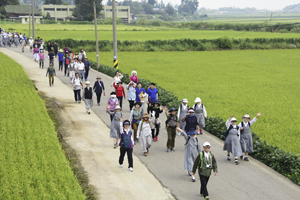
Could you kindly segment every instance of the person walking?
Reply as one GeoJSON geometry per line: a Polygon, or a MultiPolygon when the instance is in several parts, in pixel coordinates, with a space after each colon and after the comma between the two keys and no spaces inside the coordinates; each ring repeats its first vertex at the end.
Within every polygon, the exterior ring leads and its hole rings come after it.
{"type": "Polygon", "coordinates": [[[58,47],[59,49],[57,42],[54,42],[53,48],[55,57],[56,58],[58,54],[58,47]]]}
{"type": "Polygon", "coordinates": [[[137,135],[138,126],[141,120],[143,115],[143,111],[144,103],[140,102],[135,102],[134,107],[131,111],[131,112],[130,116],[129,121],[131,121],[131,125],[133,130],[134,130],[134,144],[136,144],[138,142],[137,135]]]}
{"type": "MultiPolygon", "coordinates": [[[[129,127],[130,127],[130,122],[129,120],[125,120],[123,123],[123,129],[121,126],[121,137],[119,145],[120,146],[120,150],[119,163],[121,168],[123,167],[123,163],[125,154],[127,153],[128,162],[129,166],[128,167],[130,172],[133,172],[133,160],[132,156],[134,144],[133,140],[133,136],[132,132],[129,127]]],[[[122,117],[121,119],[121,123],[123,121],[122,117]]]]}
{"type": "Polygon", "coordinates": [[[109,105],[107,105],[107,110],[109,110],[109,114],[112,116],[112,120],[110,128],[110,138],[113,138],[114,145],[114,149],[116,149],[118,145],[118,139],[120,138],[121,130],[121,126],[120,124],[123,119],[123,116],[121,110],[122,109],[118,104],[115,108],[113,112],[109,105]]]}
{"type": "Polygon", "coordinates": [[[69,55],[70,54],[67,54],[64,60],[65,65],[64,72],[64,76],[66,76],[67,75],[68,67],[70,63],[71,58],[70,60],[69,55]]]}
{"type": "Polygon", "coordinates": [[[100,106],[100,102],[102,93],[102,91],[105,97],[105,88],[100,76],[97,76],[96,80],[94,84],[93,88],[97,96],[97,102],[98,106],[100,106]]]}
{"type": "Polygon", "coordinates": [[[22,49],[23,54],[24,53],[24,49],[26,45],[26,43],[25,39],[21,39],[20,42],[22,49]]]}
{"type": "MultiPolygon", "coordinates": [[[[119,102],[117,98],[116,99],[116,94],[115,92],[111,92],[110,95],[110,99],[109,97],[106,109],[106,112],[109,113],[115,112],[114,111],[116,106],[119,105],[119,102]]],[[[110,115],[111,122],[113,120],[113,116],[111,113],[110,115]]]]}
{"type": "Polygon", "coordinates": [[[116,91],[116,97],[118,98],[120,107],[122,108],[122,104],[123,98],[123,96],[125,100],[126,99],[124,87],[123,88],[122,83],[120,80],[117,84],[117,86],[114,82],[113,85],[115,87],[116,91]]]}
{"type": "Polygon", "coordinates": [[[152,112],[151,114],[154,119],[150,124],[152,134],[152,138],[153,142],[154,142],[158,141],[158,137],[160,129],[161,123],[160,119],[159,118],[160,113],[164,112],[163,111],[163,110],[160,105],[159,101],[155,101],[154,103],[153,101],[153,107],[152,112]]]}
{"type": "Polygon", "coordinates": [[[71,60],[71,62],[68,66],[68,72],[70,79],[70,81],[74,80],[72,79],[75,78],[75,73],[77,73],[77,66],[74,62],[74,60],[71,60]]]}
{"type": "Polygon", "coordinates": [[[132,110],[134,103],[134,102],[136,98],[136,90],[135,88],[136,84],[132,81],[130,81],[128,85],[126,87],[127,91],[128,89],[127,98],[128,98],[130,111],[132,110]]]}
{"type": "Polygon", "coordinates": [[[194,109],[190,108],[188,112],[189,114],[183,117],[182,122],[186,122],[185,129],[183,129],[187,132],[192,128],[198,130],[199,132],[199,127],[197,118],[194,114],[195,110],[194,112],[194,109]]]}
{"type": "Polygon", "coordinates": [[[88,57],[85,57],[84,59],[84,63],[83,61],[85,68],[85,81],[87,81],[89,73],[90,68],[91,70],[91,65],[89,61],[88,62],[88,57]]]}
{"type": "Polygon", "coordinates": [[[85,103],[86,111],[89,115],[90,114],[90,110],[93,106],[93,100],[95,97],[92,87],[90,86],[90,82],[88,81],[86,81],[86,88],[83,89],[82,98],[82,99],[85,103]]]}
{"type": "Polygon", "coordinates": [[[69,51],[69,49],[67,45],[66,45],[64,49],[64,54],[66,55],[69,51]]]}
{"type": "Polygon", "coordinates": [[[39,54],[38,56],[39,52],[39,49],[37,48],[37,44],[33,50],[34,60],[34,61],[38,62],[39,58],[39,54]]]}
{"type": "Polygon", "coordinates": [[[153,83],[151,83],[150,86],[147,91],[148,97],[148,106],[147,111],[148,115],[150,112],[151,114],[153,109],[153,105],[152,103],[158,100],[158,92],[156,88],[155,89],[155,84],[153,83]]]}
{"type": "Polygon", "coordinates": [[[136,97],[135,101],[138,102],[142,101],[146,101],[148,100],[146,92],[144,88],[142,88],[142,84],[140,82],[137,84],[137,88],[135,88],[136,90],[136,97]]]}
{"type": "Polygon", "coordinates": [[[77,66],[80,79],[83,80],[84,76],[84,72],[85,68],[84,63],[83,64],[81,60],[80,59],[78,64],[77,62],[77,66]]]}
{"type": "Polygon", "coordinates": [[[60,49],[58,55],[59,69],[60,70],[62,71],[63,69],[64,55],[63,51],[64,50],[60,49]]]}
{"type": "Polygon", "coordinates": [[[138,81],[137,72],[136,71],[132,71],[131,74],[130,81],[132,81],[136,84],[140,83],[138,81]]]}
{"type": "Polygon", "coordinates": [[[187,99],[183,99],[182,104],[179,106],[178,110],[178,114],[177,114],[179,121],[179,128],[183,130],[185,130],[185,126],[186,124],[185,120],[183,123],[182,118],[183,120],[184,116],[188,115],[189,106],[187,105],[188,101],[187,99]]]}
{"type": "Polygon", "coordinates": [[[39,57],[39,68],[42,68],[43,70],[44,66],[44,50],[40,50],[39,57]]]}
{"type": "Polygon", "coordinates": [[[82,49],[81,49],[78,57],[80,58],[78,59],[83,61],[86,56],[86,54],[84,50],[82,49]]]}
{"type": "Polygon", "coordinates": [[[186,142],[185,144],[186,148],[185,147],[184,164],[184,169],[187,170],[189,176],[191,176],[191,181],[194,182],[195,182],[195,178],[193,174],[191,172],[193,171],[193,167],[196,159],[198,155],[201,151],[201,146],[196,135],[197,133],[195,129],[193,128],[192,128],[188,131],[184,131],[178,127],[177,126],[177,131],[181,133],[181,134],[184,138],[186,142]]]}
{"type": "Polygon", "coordinates": [[[28,41],[29,46],[30,48],[30,52],[32,52],[33,48],[34,41],[31,36],[28,41]]]}
{"type": "Polygon", "coordinates": [[[168,109],[166,105],[165,107],[165,113],[167,118],[166,123],[167,131],[168,135],[167,144],[166,143],[167,148],[167,152],[171,151],[174,152],[175,152],[175,148],[174,150],[175,144],[176,132],[176,128],[179,127],[179,119],[177,115],[176,114],[176,110],[175,108],[171,108],[168,114],[168,109]]]}
{"type": "Polygon", "coordinates": [[[148,152],[149,154],[149,149],[151,146],[151,140],[152,142],[151,133],[150,122],[154,121],[154,118],[151,118],[150,120],[149,114],[145,113],[143,116],[143,118],[140,122],[138,128],[137,136],[138,140],[140,138],[141,145],[144,156],[147,156],[148,152]]]}
{"type": "Polygon", "coordinates": [[[206,199],[204,200],[209,200],[209,196],[208,192],[207,187],[208,182],[211,175],[211,173],[212,169],[215,175],[216,176],[218,172],[217,163],[216,159],[213,153],[210,151],[211,147],[210,143],[209,142],[205,142],[203,145],[204,151],[201,152],[197,157],[195,162],[194,163],[193,169],[191,173],[193,176],[196,172],[196,171],[198,167],[198,172],[199,174],[201,186],[200,189],[200,195],[204,197],[206,199]]]}
{"type": "MultiPolygon", "coordinates": [[[[250,127],[251,127],[253,123],[255,123],[258,117],[261,116],[261,113],[258,113],[253,119],[252,121],[250,117],[248,114],[246,114],[242,117],[243,121],[244,122],[239,123],[240,133],[241,133],[240,137],[240,141],[242,152],[245,153],[244,161],[249,161],[248,157],[248,153],[253,153],[253,141],[250,127]]],[[[239,158],[243,159],[243,155],[239,158]]]]}
{"type": "Polygon", "coordinates": [[[205,121],[204,117],[207,118],[207,113],[205,107],[201,102],[201,100],[198,96],[194,102],[197,103],[193,106],[194,112],[195,110],[195,115],[197,118],[200,129],[200,134],[203,134],[202,128],[206,127],[205,126],[205,121]]]}
{"type": "Polygon", "coordinates": [[[237,158],[243,155],[240,142],[239,139],[240,135],[240,131],[239,126],[236,125],[237,119],[232,115],[226,122],[227,131],[224,133],[222,134],[227,138],[225,138],[223,150],[226,151],[227,151],[227,160],[230,161],[231,161],[230,154],[231,152],[235,158],[235,164],[237,165],[240,163],[237,158]]]}
{"type": "Polygon", "coordinates": [[[79,74],[77,73],[75,73],[75,79],[74,77],[71,81],[71,84],[73,88],[74,93],[75,103],[81,103],[81,89],[83,89],[83,86],[82,81],[79,77],[79,74]]]}
{"type": "Polygon", "coordinates": [[[49,83],[50,87],[54,86],[54,76],[56,76],[55,68],[54,68],[52,63],[50,63],[46,73],[46,78],[49,73],[49,83]]]}
{"type": "Polygon", "coordinates": [[[52,49],[53,51],[52,47],[51,42],[48,42],[47,46],[46,46],[48,53],[48,55],[51,51],[52,49]]]}

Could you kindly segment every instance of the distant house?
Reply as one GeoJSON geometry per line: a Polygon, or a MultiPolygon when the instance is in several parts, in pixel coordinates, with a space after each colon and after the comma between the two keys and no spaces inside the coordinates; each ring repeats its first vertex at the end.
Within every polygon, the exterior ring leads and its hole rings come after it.
{"type": "MultiPolygon", "coordinates": [[[[116,6],[116,16],[117,18],[121,18],[122,22],[122,23],[126,23],[130,24],[131,17],[130,10],[130,6],[116,6]]],[[[100,11],[104,14],[104,18],[106,19],[108,18],[112,18],[112,6],[103,6],[103,11],[100,11]]]]}
{"type": "Polygon", "coordinates": [[[60,21],[69,21],[73,18],[72,15],[73,12],[75,8],[75,5],[41,5],[40,8],[43,14],[43,15],[47,15],[47,13],[49,13],[51,17],[51,20],[60,21]]]}
{"type": "MultiPolygon", "coordinates": [[[[4,7],[9,19],[13,19],[16,22],[20,22],[24,24],[25,24],[29,23],[29,19],[30,7],[28,6],[9,5],[8,5],[4,7]]],[[[40,23],[40,19],[44,18],[43,17],[40,12],[38,8],[36,7],[34,7],[34,17],[35,23],[40,23]]]]}

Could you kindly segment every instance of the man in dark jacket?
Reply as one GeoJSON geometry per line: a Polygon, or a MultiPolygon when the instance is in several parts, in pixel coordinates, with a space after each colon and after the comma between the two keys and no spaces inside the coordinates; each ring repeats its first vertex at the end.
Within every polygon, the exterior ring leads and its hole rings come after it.
{"type": "Polygon", "coordinates": [[[83,62],[85,67],[85,80],[86,82],[89,74],[89,71],[91,67],[91,66],[90,62],[89,62],[87,57],[85,57],[83,62]]]}
{"type": "Polygon", "coordinates": [[[97,75],[97,80],[94,85],[93,88],[97,96],[97,103],[99,107],[100,105],[101,95],[103,91],[104,97],[105,95],[105,90],[103,82],[102,82],[100,77],[98,76],[97,75]]]}

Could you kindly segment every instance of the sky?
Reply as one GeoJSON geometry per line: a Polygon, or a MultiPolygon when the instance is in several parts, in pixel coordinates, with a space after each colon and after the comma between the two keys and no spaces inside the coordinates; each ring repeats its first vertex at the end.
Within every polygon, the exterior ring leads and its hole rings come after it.
{"type": "MultiPolygon", "coordinates": [[[[259,9],[276,10],[281,10],[286,6],[300,3],[300,0],[284,0],[286,1],[278,0],[199,0],[199,8],[203,7],[213,9],[217,9],[221,7],[239,7],[237,8],[254,7],[259,9]]],[[[169,1],[172,5],[176,5],[176,4],[180,5],[181,1],[182,0],[163,0],[164,3],[169,3],[169,1]]],[[[103,4],[106,4],[107,0],[103,0],[103,4]]],[[[115,0],[120,2],[124,0],[122,0],[115,0]]],[[[159,2],[162,0],[158,0],[159,2]]]]}

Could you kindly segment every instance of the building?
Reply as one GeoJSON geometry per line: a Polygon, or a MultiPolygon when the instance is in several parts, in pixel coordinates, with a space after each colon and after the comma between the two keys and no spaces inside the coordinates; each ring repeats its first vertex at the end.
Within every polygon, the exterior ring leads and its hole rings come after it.
{"type": "MultiPolygon", "coordinates": [[[[6,7],[5,5],[5,10],[8,16],[8,18],[20,23],[20,22],[24,24],[30,23],[29,22],[29,20],[30,6],[25,6],[11,5],[7,5],[6,7]]],[[[40,21],[43,17],[37,7],[34,7],[34,15],[35,23],[40,23],[40,21]]]]}
{"type": "MultiPolygon", "coordinates": [[[[131,16],[130,13],[130,6],[116,6],[116,14],[117,18],[121,18],[123,24],[124,23],[128,23],[129,25],[131,16]]],[[[110,18],[112,18],[112,6],[103,6],[103,11],[100,11],[104,13],[104,17],[105,19],[110,18]]]]}
{"type": "Polygon", "coordinates": [[[51,17],[51,20],[60,21],[69,21],[71,17],[72,19],[72,14],[75,8],[75,5],[41,5],[40,8],[44,16],[46,16],[48,12],[49,13],[51,17]]]}

